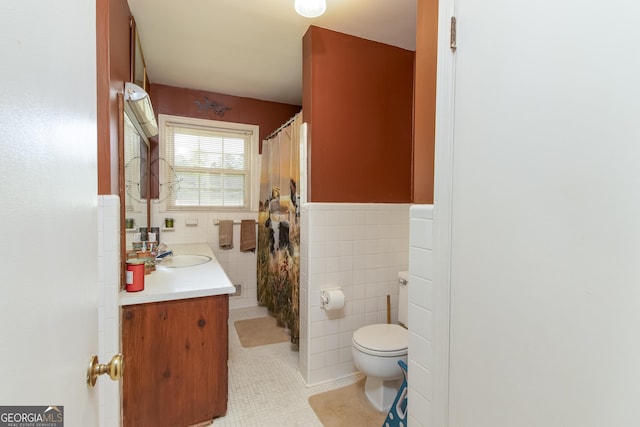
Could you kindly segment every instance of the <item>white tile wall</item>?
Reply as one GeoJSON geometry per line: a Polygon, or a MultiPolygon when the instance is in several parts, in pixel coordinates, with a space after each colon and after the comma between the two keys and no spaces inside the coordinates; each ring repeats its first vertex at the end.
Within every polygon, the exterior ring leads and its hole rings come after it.
{"type": "MultiPolygon", "coordinates": [[[[120,330],[118,297],[120,286],[120,204],[119,197],[114,195],[98,196],[98,281],[97,285],[99,298],[98,314],[99,318],[99,363],[107,363],[116,354],[120,352],[120,330]]],[[[120,383],[112,381],[106,376],[100,376],[96,387],[99,401],[99,427],[115,427],[120,426],[120,383]]]]}
{"type": "Polygon", "coordinates": [[[398,297],[397,272],[408,269],[409,245],[409,204],[362,204],[310,203],[302,206],[300,309],[301,318],[300,347],[300,371],[307,385],[314,385],[356,373],[351,356],[351,339],[353,331],[365,325],[386,322],[386,296],[391,295],[391,322],[397,322],[398,297]],[[331,314],[320,308],[320,289],[341,287],[346,297],[345,309],[331,314]]]}
{"type": "Polygon", "coordinates": [[[232,220],[239,221],[243,219],[250,219],[257,220],[257,212],[235,212],[231,211],[219,212],[165,212],[160,210],[160,204],[152,203],[152,226],[160,228],[160,241],[165,243],[170,247],[172,243],[178,244],[183,243],[209,243],[216,257],[233,283],[242,285],[242,296],[230,297],[230,309],[257,306],[257,261],[256,252],[240,252],[240,224],[234,226],[233,249],[220,249],[218,244],[219,228],[215,223],[220,220],[232,220]],[[165,216],[174,218],[174,231],[162,231],[165,216]],[[186,225],[186,219],[197,219],[197,225],[186,225]]]}
{"type": "MultiPolygon", "coordinates": [[[[386,321],[386,294],[391,295],[391,317],[393,322],[397,322],[398,294],[397,272],[409,269],[410,240],[409,225],[409,204],[349,204],[313,203],[303,205],[301,215],[301,257],[299,370],[306,384],[312,386],[351,375],[356,372],[351,356],[351,339],[353,331],[362,326],[386,321]],[[347,301],[344,311],[330,314],[320,308],[320,289],[342,287],[347,301]]],[[[222,213],[162,213],[155,206],[152,214],[153,226],[161,227],[165,215],[175,219],[175,231],[161,231],[161,240],[169,245],[173,243],[202,242],[209,243],[232,281],[242,282],[244,296],[231,298],[231,308],[256,306],[256,260],[255,253],[239,253],[239,225],[234,231],[234,249],[229,251],[221,250],[217,246],[218,228],[213,222],[223,219],[255,219],[254,214],[226,212],[222,213]],[[186,226],[186,218],[198,218],[198,226],[186,226]]],[[[100,264],[102,268],[99,285],[104,287],[104,296],[112,295],[114,312],[112,317],[101,319],[101,331],[105,330],[104,340],[111,343],[101,351],[100,359],[109,359],[119,349],[119,317],[117,311],[117,296],[119,268],[117,238],[106,237],[108,244],[104,245],[105,236],[118,236],[119,228],[118,197],[104,195],[99,203],[100,264]]],[[[418,283],[423,283],[412,293],[410,286],[410,315],[422,323],[429,320],[431,281],[424,277],[417,277],[418,283]]],[[[101,393],[101,426],[119,426],[119,396],[116,389],[101,393]]],[[[429,233],[419,232],[411,234],[411,245],[419,245],[416,259],[430,251],[430,220],[420,226],[428,227],[429,233]]],[[[412,346],[420,357],[431,353],[430,341],[417,331],[410,331],[410,356],[412,346]]],[[[416,382],[421,386],[410,390],[420,396],[428,396],[430,374],[427,368],[420,372],[415,369],[416,382]]],[[[101,316],[108,311],[104,298],[101,302],[101,316]]],[[[422,275],[430,274],[431,268],[422,267],[422,275]]],[[[410,359],[410,365],[417,362],[410,359]]]]}
{"type": "Polygon", "coordinates": [[[410,237],[409,260],[410,283],[409,290],[409,352],[408,385],[409,389],[408,402],[409,425],[425,427],[431,426],[431,403],[433,395],[433,338],[434,334],[432,320],[433,304],[433,235],[432,231],[433,215],[433,205],[413,205],[410,209],[410,237]]]}

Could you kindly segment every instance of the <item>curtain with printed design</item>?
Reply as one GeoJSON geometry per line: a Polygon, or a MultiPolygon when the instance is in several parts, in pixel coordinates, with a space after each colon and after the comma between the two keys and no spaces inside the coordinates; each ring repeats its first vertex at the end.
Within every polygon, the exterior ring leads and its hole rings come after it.
{"type": "Polygon", "coordinates": [[[299,338],[299,287],[300,265],[300,201],[298,185],[300,178],[300,127],[302,123],[302,113],[300,112],[273,136],[263,141],[260,190],[260,198],[257,259],[258,259],[257,292],[258,304],[268,307],[269,313],[276,318],[278,324],[290,332],[292,343],[297,345],[299,338]]]}

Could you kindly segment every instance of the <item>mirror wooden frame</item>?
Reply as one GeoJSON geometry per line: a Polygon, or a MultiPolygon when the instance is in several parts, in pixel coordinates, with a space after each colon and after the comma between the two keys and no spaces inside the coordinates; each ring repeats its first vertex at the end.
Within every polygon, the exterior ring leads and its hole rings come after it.
{"type": "MultiPolygon", "coordinates": [[[[125,128],[124,117],[124,94],[119,92],[117,96],[118,112],[118,148],[120,215],[120,251],[121,257],[120,279],[121,289],[125,289],[126,281],[126,262],[127,258],[126,247],[126,233],[125,226],[126,208],[125,204],[126,198],[125,168],[124,139],[125,128]]],[[[134,18],[130,16],[130,81],[141,87],[146,91],[149,92],[149,83],[147,72],[136,23],[134,18]]],[[[151,210],[149,201],[151,176],[150,163],[150,146],[142,137],[141,139],[146,147],[146,196],[147,200],[146,207],[146,227],[149,227],[151,223],[151,210]]]]}
{"type": "Polygon", "coordinates": [[[130,19],[130,81],[143,88],[147,93],[149,90],[149,82],[146,70],[146,65],[135,20],[132,16],[130,19]]]}
{"type": "MultiPolygon", "coordinates": [[[[125,203],[126,199],[125,164],[125,154],[124,139],[125,141],[124,97],[123,93],[117,93],[118,113],[118,173],[119,187],[120,209],[120,251],[121,257],[120,279],[121,289],[124,289],[126,284],[126,262],[127,258],[126,245],[126,231],[125,226],[126,208],[125,203]]],[[[139,139],[146,149],[146,161],[145,165],[146,171],[146,195],[147,199],[146,208],[146,228],[151,224],[151,209],[149,201],[150,187],[150,145],[142,138],[139,139]]]]}

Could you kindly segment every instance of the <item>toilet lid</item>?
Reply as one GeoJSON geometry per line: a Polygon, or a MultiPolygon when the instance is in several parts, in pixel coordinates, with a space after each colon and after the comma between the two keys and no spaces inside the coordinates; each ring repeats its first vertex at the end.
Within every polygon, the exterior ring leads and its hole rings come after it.
{"type": "Polygon", "coordinates": [[[394,324],[374,324],[360,328],[354,332],[352,342],[363,351],[371,354],[378,355],[395,356],[401,354],[406,354],[408,345],[408,331],[400,325],[394,324]]]}

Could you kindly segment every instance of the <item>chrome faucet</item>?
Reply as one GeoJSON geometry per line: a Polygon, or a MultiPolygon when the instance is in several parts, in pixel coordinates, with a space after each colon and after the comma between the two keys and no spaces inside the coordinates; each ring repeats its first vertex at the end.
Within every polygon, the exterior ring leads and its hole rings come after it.
{"type": "Polygon", "coordinates": [[[171,250],[167,250],[163,252],[157,254],[155,259],[158,262],[162,261],[163,259],[169,256],[173,256],[173,251],[171,250]]]}

